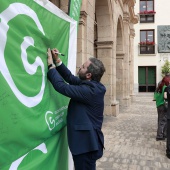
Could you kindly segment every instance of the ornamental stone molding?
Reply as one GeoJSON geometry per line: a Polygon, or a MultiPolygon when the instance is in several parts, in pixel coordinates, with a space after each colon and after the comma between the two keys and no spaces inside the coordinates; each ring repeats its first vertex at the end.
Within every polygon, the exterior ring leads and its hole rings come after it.
{"type": "Polygon", "coordinates": [[[131,7],[135,6],[136,0],[123,0],[124,5],[125,4],[128,4],[129,7],[131,7]]]}
{"type": "Polygon", "coordinates": [[[123,21],[127,23],[131,22],[130,21],[130,18],[129,13],[125,12],[123,14],[123,21]]]}
{"type": "Polygon", "coordinates": [[[116,52],[116,59],[124,59],[125,53],[123,52],[116,52]]]}
{"type": "Polygon", "coordinates": [[[134,29],[130,29],[130,35],[133,39],[135,36],[135,30],[134,29]]]}
{"type": "Polygon", "coordinates": [[[106,49],[112,49],[113,47],[113,41],[96,41],[95,44],[97,46],[96,49],[103,49],[101,48],[106,49]]]}
{"type": "Polygon", "coordinates": [[[84,11],[80,11],[80,17],[79,24],[82,25],[86,25],[86,23],[87,13],[84,11]]]}
{"type": "Polygon", "coordinates": [[[133,0],[123,0],[123,4],[126,4],[128,7],[129,11],[127,12],[127,11],[123,13],[128,13],[129,13],[130,21],[131,22],[134,24],[137,24],[139,19],[138,15],[135,15],[134,10],[135,2],[137,1],[133,0]]]}

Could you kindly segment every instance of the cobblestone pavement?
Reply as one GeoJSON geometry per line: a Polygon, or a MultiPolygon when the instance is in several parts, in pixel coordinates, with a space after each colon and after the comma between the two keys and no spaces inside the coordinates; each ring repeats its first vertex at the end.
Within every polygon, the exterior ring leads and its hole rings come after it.
{"type": "Polygon", "coordinates": [[[103,132],[105,136],[105,148],[103,157],[97,161],[97,170],[170,170],[170,160],[165,155],[166,141],[156,141],[155,136],[156,138],[157,122],[157,112],[154,100],[152,101],[153,97],[153,93],[139,93],[130,107],[121,112],[117,117],[105,116],[104,121],[103,128],[103,132]]]}

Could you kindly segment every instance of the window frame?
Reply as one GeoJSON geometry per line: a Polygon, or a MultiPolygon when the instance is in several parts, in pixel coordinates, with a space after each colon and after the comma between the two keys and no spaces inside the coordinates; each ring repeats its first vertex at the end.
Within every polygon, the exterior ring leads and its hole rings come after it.
{"type": "Polygon", "coordinates": [[[141,2],[144,1],[145,2],[146,10],[144,11],[149,11],[146,9],[148,8],[147,3],[149,0],[141,0],[140,0],[139,5],[139,9],[140,13],[139,11],[140,19],[140,23],[154,23],[155,22],[155,18],[154,5],[154,0],[150,0],[151,1],[153,2],[153,10],[152,8],[153,13],[142,13],[143,11],[141,11],[141,2]],[[153,18],[151,19],[149,21],[149,18],[153,18]],[[144,20],[141,20],[142,17],[144,20]]]}
{"type": "Polygon", "coordinates": [[[155,30],[153,29],[148,29],[144,30],[140,30],[140,43],[139,46],[140,54],[155,54],[155,30]],[[154,32],[152,33],[153,37],[153,41],[147,41],[148,40],[148,32],[150,31],[154,32]],[[141,36],[141,32],[145,32],[146,35],[145,39],[146,41],[143,41],[145,43],[141,44],[142,41],[141,40],[142,39],[141,36]],[[143,50],[144,49],[146,50],[143,50]]]}

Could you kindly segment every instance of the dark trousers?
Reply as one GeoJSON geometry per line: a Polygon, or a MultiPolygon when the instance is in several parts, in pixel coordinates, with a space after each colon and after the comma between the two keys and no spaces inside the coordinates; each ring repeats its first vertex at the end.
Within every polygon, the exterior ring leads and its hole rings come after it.
{"type": "Polygon", "coordinates": [[[161,139],[159,138],[164,138],[166,136],[167,130],[167,111],[165,109],[164,105],[160,105],[162,106],[157,107],[158,117],[158,122],[157,137],[155,138],[161,139]]]}
{"type": "Polygon", "coordinates": [[[96,160],[102,157],[103,153],[103,148],[101,147],[100,146],[99,150],[95,151],[93,151],[77,155],[73,155],[72,154],[74,163],[75,169],[76,170],[96,170],[96,160]]]}
{"type": "Polygon", "coordinates": [[[170,119],[167,119],[167,137],[166,150],[166,154],[170,156],[170,119]]]}

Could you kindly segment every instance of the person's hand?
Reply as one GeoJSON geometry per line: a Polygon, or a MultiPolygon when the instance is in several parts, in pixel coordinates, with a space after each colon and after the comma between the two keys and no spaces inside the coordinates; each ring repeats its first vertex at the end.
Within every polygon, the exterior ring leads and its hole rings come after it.
{"type": "Polygon", "coordinates": [[[48,66],[52,64],[53,65],[54,64],[53,61],[51,50],[52,49],[48,48],[47,53],[48,58],[47,61],[48,66]]]}
{"type": "Polygon", "coordinates": [[[51,50],[53,59],[55,63],[58,63],[59,58],[58,55],[59,51],[55,48],[51,50]]]}

